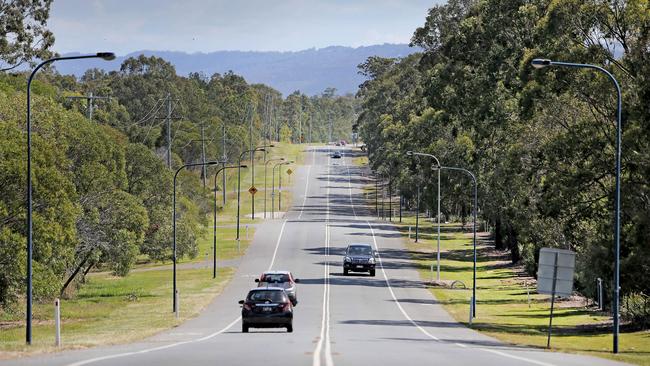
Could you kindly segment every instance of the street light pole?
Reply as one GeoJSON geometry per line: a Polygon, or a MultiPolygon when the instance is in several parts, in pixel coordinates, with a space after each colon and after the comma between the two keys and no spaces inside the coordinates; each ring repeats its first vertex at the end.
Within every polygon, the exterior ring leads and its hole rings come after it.
{"type": "Polygon", "coordinates": [[[264,217],[266,220],[267,212],[267,170],[268,164],[269,162],[278,161],[283,161],[286,159],[282,158],[278,158],[274,159],[270,159],[265,162],[264,171],[264,217]]]}
{"type": "MultiPolygon", "coordinates": [[[[216,278],[217,258],[217,195],[217,180],[218,174],[222,171],[224,171],[223,174],[225,175],[225,170],[230,169],[239,168],[236,166],[223,166],[216,171],[214,177],[214,194],[213,217],[213,278],[216,278]]],[[[246,168],[246,165],[241,165],[240,168],[246,168]]]]}
{"type": "Polygon", "coordinates": [[[415,241],[417,244],[419,237],[419,223],[420,203],[420,179],[415,178],[417,179],[417,184],[416,205],[416,224],[415,237],[415,241]]]}
{"type": "Polygon", "coordinates": [[[474,174],[468,170],[463,168],[442,166],[438,166],[433,169],[443,170],[444,169],[449,170],[460,171],[465,173],[469,175],[472,179],[474,185],[473,196],[473,258],[474,262],[473,265],[473,277],[472,300],[471,308],[472,310],[472,317],[475,318],[476,316],[476,277],[477,255],[476,237],[477,205],[477,180],[474,174]]]}
{"type": "MultiPolygon", "coordinates": [[[[279,195],[278,196],[278,209],[280,213],[281,211],[281,201],[282,191],[281,180],[282,174],[280,169],[278,169],[279,182],[278,191],[279,195]]],[[[279,166],[286,165],[293,163],[293,161],[288,162],[280,163],[279,166]]]]}
{"type": "Polygon", "coordinates": [[[33,208],[31,162],[31,84],[38,70],[48,64],[58,61],[95,58],[101,58],[107,61],[115,59],[115,55],[110,52],[100,52],[95,54],[63,57],[57,57],[46,60],[37,65],[31,73],[28,79],[27,86],[27,113],[26,117],[27,127],[27,196],[26,200],[27,218],[26,226],[27,236],[27,274],[26,305],[26,343],[31,346],[32,340],[32,304],[33,300],[32,283],[32,275],[33,269],[32,265],[33,255],[33,225],[32,214],[33,208]]]}
{"type": "Polygon", "coordinates": [[[375,176],[375,209],[377,217],[379,218],[378,201],[378,183],[377,176],[376,172],[373,172],[375,176]]]}
{"type": "Polygon", "coordinates": [[[238,175],[237,198],[237,206],[236,229],[236,240],[240,240],[240,207],[241,185],[241,161],[244,155],[248,153],[254,154],[254,152],[259,151],[265,151],[265,147],[258,147],[251,150],[246,150],[242,152],[239,156],[238,163],[238,175]]]}
{"type": "MultiPolygon", "coordinates": [[[[226,151],[226,126],[224,122],[222,125],[222,160],[222,168],[226,167],[227,158],[226,151]]],[[[226,202],[226,196],[227,192],[226,185],[226,176],[225,171],[222,177],[222,203],[225,208],[226,202]]]]}
{"type": "Polygon", "coordinates": [[[389,218],[389,222],[392,222],[392,178],[389,174],[388,176],[388,192],[389,206],[389,210],[388,214],[389,218]]]}
{"type": "Polygon", "coordinates": [[[535,59],[531,62],[534,68],[542,68],[550,66],[555,66],[590,69],[604,73],[614,85],[617,93],[617,106],[616,119],[617,125],[616,148],[616,154],[615,203],[615,223],[614,234],[615,256],[615,281],[613,293],[614,297],[613,322],[613,353],[618,353],[619,345],[619,326],[620,288],[620,200],[621,193],[620,191],[621,179],[621,159],[622,121],[622,95],[620,86],[616,78],[607,70],[602,67],[595,65],[554,61],[546,59],[535,59]]]}
{"type": "MultiPolygon", "coordinates": [[[[441,182],[440,169],[437,169],[438,171],[437,204],[437,281],[440,281],[440,270],[441,250],[440,246],[441,232],[441,221],[440,223],[441,215],[440,211],[441,189],[441,182]]],[[[431,154],[407,151],[407,155],[412,156],[422,156],[429,157],[435,160],[437,167],[440,167],[440,163],[438,158],[431,154]]],[[[433,268],[431,268],[431,272],[433,272],[433,268]]]]}
{"type": "Polygon", "coordinates": [[[177,303],[176,293],[177,289],[177,283],[176,266],[177,262],[176,247],[176,185],[177,177],[181,170],[187,167],[201,166],[202,167],[208,165],[215,165],[221,163],[218,161],[210,161],[203,163],[192,163],[183,165],[177,169],[174,175],[173,182],[173,211],[172,216],[173,220],[173,251],[172,255],[173,263],[173,291],[172,295],[173,299],[173,312],[176,312],[178,304],[177,303]]]}
{"type": "Polygon", "coordinates": [[[275,168],[279,166],[288,164],[293,163],[293,161],[290,161],[286,162],[281,162],[274,165],[272,169],[272,191],[271,195],[272,201],[272,219],[276,218],[275,217],[274,205],[275,189],[275,183],[274,185],[275,179],[275,168]]]}
{"type": "MultiPolygon", "coordinates": [[[[254,187],[255,183],[255,154],[254,156],[255,151],[263,151],[265,155],[265,160],[266,158],[267,148],[270,148],[275,146],[271,144],[272,145],[267,145],[259,146],[252,150],[251,153],[251,164],[252,168],[251,177],[251,187],[254,187]]],[[[255,195],[252,195],[251,200],[251,219],[254,220],[255,218],[255,195]]]]}

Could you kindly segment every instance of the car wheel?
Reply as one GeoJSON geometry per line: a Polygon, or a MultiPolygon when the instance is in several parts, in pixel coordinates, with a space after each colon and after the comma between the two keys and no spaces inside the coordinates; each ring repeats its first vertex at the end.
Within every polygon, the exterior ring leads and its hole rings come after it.
{"type": "Polygon", "coordinates": [[[287,331],[288,333],[292,333],[293,332],[293,328],[292,324],[290,324],[286,326],[287,331]]]}
{"type": "Polygon", "coordinates": [[[370,270],[370,276],[374,277],[375,275],[375,270],[373,269],[374,270],[370,270]]]}
{"type": "Polygon", "coordinates": [[[348,269],[344,269],[344,270],[343,274],[347,276],[348,274],[348,269]]]}
{"type": "Polygon", "coordinates": [[[242,324],[242,332],[244,333],[248,333],[249,331],[249,326],[245,324],[242,324]]]}

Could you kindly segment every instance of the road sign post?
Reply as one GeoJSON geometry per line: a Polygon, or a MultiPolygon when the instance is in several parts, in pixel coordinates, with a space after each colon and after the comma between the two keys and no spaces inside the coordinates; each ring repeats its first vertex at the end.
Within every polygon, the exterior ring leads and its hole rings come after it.
{"type": "Polygon", "coordinates": [[[561,296],[568,297],[572,295],[575,263],[575,252],[568,250],[549,248],[542,248],[540,251],[538,273],[537,289],[538,293],[547,294],[551,294],[551,305],[548,332],[547,348],[550,348],[550,343],[555,296],[561,296]]]}

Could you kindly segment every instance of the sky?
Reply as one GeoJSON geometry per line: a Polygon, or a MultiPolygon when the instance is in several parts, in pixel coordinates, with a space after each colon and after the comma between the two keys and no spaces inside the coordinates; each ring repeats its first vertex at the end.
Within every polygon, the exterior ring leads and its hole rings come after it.
{"type": "Polygon", "coordinates": [[[293,51],[337,45],[355,47],[386,43],[408,43],[414,30],[424,24],[428,8],[445,1],[439,0],[208,0],[54,0],[48,24],[56,39],[54,50],[59,53],[109,51],[121,55],[140,50],[163,50],[205,53],[222,50],[263,51],[293,51]]]}

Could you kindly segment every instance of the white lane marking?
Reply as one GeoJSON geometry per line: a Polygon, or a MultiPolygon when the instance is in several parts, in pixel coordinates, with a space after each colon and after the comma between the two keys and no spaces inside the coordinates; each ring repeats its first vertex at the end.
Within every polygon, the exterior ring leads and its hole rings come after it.
{"type": "MultiPolygon", "coordinates": [[[[70,364],[67,366],[80,366],[100,361],[147,353],[171,348],[186,344],[202,342],[223,333],[235,325],[241,320],[241,315],[232,322],[222,329],[218,331],[201,338],[190,340],[173,343],[167,345],[136,351],[110,355],[89,359],[70,364]]],[[[275,261],[279,246],[280,245],[284,230],[287,220],[285,219],[283,223],[277,240],[275,249],[269,266],[269,270],[271,269],[275,261]]]]}
{"type": "MultiPolygon", "coordinates": [[[[429,332],[414,321],[405,310],[397,298],[393,290],[385,270],[381,264],[380,268],[389,291],[395,303],[405,318],[423,333],[433,340],[439,341],[439,338],[429,333],[429,332]]],[[[379,251],[375,234],[374,229],[370,222],[366,220],[366,222],[370,229],[374,245],[377,251],[378,263],[382,264],[382,258],[379,251]]]]}
{"type": "Polygon", "coordinates": [[[313,166],[310,166],[312,165],[308,166],[307,178],[306,182],[304,196],[301,211],[299,216],[298,217],[299,220],[302,217],[304,210],[308,193],[309,184],[311,167],[313,166]]]}
{"type": "Polygon", "coordinates": [[[135,355],[143,354],[175,347],[186,344],[205,341],[218,335],[226,331],[240,321],[241,317],[239,317],[231,323],[222,329],[218,331],[201,338],[186,341],[178,342],[166,345],[142,350],[98,357],[77,362],[67,365],[70,366],[81,366],[95,362],[108,360],[118,358],[135,355]]]}
{"type": "Polygon", "coordinates": [[[281,241],[287,220],[286,218],[283,222],[276,244],[272,258],[268,268],[269,271],[273,267],[281,241]]]}
{"type": "Polygon", "coordinates": [[[522,361],[526,362],[543,366],[556,366],[553,364],[544,362],[531,359],[525,357],[517,356],[496,350],[492,349],[482,348],[476,348],[483,351],[492,353],[500,355],[504,357],[505,357],[522,361]]]}
{"type": "Polygon", "coordinates": [[[325,350],[325,358],[327,366],[333,366],[333,361],[332,356],[330,334],[330,320],[331,316],[330,309],[330,298],[331,300],[330,291],[330,281],[329,277],[330,267],[329,260],[330,250],[330,246],[331,234],[330,227],[328,224],[327,229],[326,257],[327,255],[326,264],[326,274],[325,279],[327,290],[327,315],[326,319],[325,350]]]}
{"type": "Polygon", "coordinates": [[[333,366],[333,361],[331,352],[330,329],[330,314],[329,310],[330,304],[329,267],[330,237],[330,229],[329,225],[330,215],[330,177],[329,150],[328,152],[327,177],[328,177],[327,184],[326,218],[325,235],[325,257],[326,255],[324,270],[323,306],[322,312],[323,311],[320,336],[313,354],[312,363],[313,366],[321,366],[321,355],[324,343],[325,345],[325,362],[327,366],[333,366]]]}
{"type": "MultiPolygon", "coordinates": [[[[390,293],[393,299],[400,311],[406,319],[416,327],[424,334],[430,338],[440,342],[439,338],[431,334],[413,320],[404,309],[395,295],[383,265],[380,266],[385,281],[388,287],[390,293]]],[[[510,358],[542,366],[554,366],[556,365],[519,356],[512,355],[501,351],[478,347],[475,349],[500,355],[504,357],[510,358]]],[[[366,221],[367,224],[371,231],[373,242],[378,254],[378,263],[381,264],[382,260],[380,255],[380,251],[378,247],[374,229],[370,222],[366,221]]],[[[348,173],[348,181],[350,201],[353,211],[355,218],[357,218],[352,197],[351,177],[349,165],[347,169],[348,173]]],[[[460,343],[455,343],[455,345],[464,348],[468,348],[468,346],[460,343]]]]}

